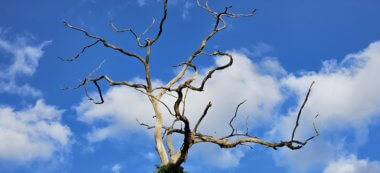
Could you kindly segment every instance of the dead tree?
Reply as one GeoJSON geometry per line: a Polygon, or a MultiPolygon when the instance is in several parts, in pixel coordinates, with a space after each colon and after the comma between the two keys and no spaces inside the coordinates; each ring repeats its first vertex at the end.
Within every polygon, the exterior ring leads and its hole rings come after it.
{"type": "Polygon", "coordinates": [[[231,133],[221,137],[201,133],[197,130],[213,104],[210,101],[204,108],[203,113],[195,124],[192,129],[183,105],[182,112],[180,105],[185,103],[187,92],[189,90],[200,92],[204,91],[205,86],[214,73],[225,69],[229,67],[233,64],[233,55],[218,50],[208,54],[204,50],[210,40],[218,33],[228,27],[224,18],[230,18],[249,17],[255,15],[256,9],[247,14],[238,14],[230,12],[231,6],[225,7],[223,11],[219,12],[214,11],[209,5],[207,0],[203,2],[196,0],[196,5],[205,10],[214,17],[215,20],[210,33],[204,37],[199,46],[185,61],[179,64],[181,70],[165,85],[153,88],[152,84],[149,59],[150,61],[151,49],[162,35],[167,17],[168,5],[168,0],[163,0],[163,15],[159,22],[159,28],[153,39],[147,38],[142,38],[154,25],[155,19],[152,23],[140,36],[130,28],[124,29],[118,29],[114,24],[110,24],[113,30],[117,32],[127,32],[133,35],[139,48],[147,50],[143,56],[112,44],[102,37],[91,34],[85,30],[64,22],[64,26],[82,33],[87,37],[94,41],[86,45],[73,57],[69,59],[59,58],[64,61],[74,61],[78,58],[88,49],[97,44],[101,44],[126,56],[138,60],[138,62],[143,64],[145,72],[145,82],[137,84],[126,81],[115,81],[105,74],[92,79],[91,74],[83,80],[76,88],[84,88],[87,97],[96,104],[102,104],[104,101],[101,86],[97,83],[101,80],[105,80],[111,86],[115,86],[119,85],[133,88],[145,94],[148,98],[154,111],[155,125],[150,125],[139,122],[139,124],[149,129],[154,129],[155,149],[161,161],[161,166],[165,166],[170,165],[178,168],[187,158],[189,150],[192,146],[198,143],[212,143],[217,145],[222,148],[233,148],[239,145],[245,145],[254,143],[275,149],[282,147],[286,147],[292,150],[297,150],[304,146],[311,140],[320,134],[314,125],[315,134],[304,141],[296,140],[295,135],[303,109],[308,99],[313,83],[311,84],[306,96],[299,110],[293,131],[289,140],[274,142],[267,141],[255,136],[250,135],[248,132],[242,133],[238,132],[237,128],[233,126],[233,121],[238,115],[238,109],[245,101],[237,105],[234,115],[229,123],[231,129],[231,133]],[[197,66],[192,63],[198,56],[208,56],[227,57],[229,60],[225,65],[212,68],[202,80],[199,86],[193,85],[193,81],[197,78],[198,74],[197,66]],[[161,105],[162,104],[174,118],[170,126],[163,125],[163,115],[161,105]],[[88,94],[86,86],[92,83],[97,89],[99,96],[98,102],[88,94]],[[176,100],[173,107],[170,107],[161,100],[164,94],[175,95],[176,100]],[[183,135],[183,139],[181,147],[177,149],[173,146],[172,137],[173,133],[183,135]],[[194,70],[193,76],[188,79],[183,79],[186,72],[190,69],[194,70]],[[175,123],[182,123],[184,128],[175,128],[175,123]]]}

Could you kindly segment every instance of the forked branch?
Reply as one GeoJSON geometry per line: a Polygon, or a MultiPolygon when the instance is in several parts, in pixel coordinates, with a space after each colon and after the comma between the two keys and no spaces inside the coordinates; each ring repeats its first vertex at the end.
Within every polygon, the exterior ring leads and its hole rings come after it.
{"type": "MultiPolygon", "coordinates": [[[[313,81],[310,86],[307,93],[305,98],[298,112],[296,122],[292,133],[291,140],[293,140],[295,135],[296,130],[299,125],[299,120],[302,113],[303,109],[306,104],[306,103],[308,100],[312,87],[313,86],[315,82],[313,81]]],[[[316,118],[318,116],[317,114],[316,118]]]]}
{"type": "Polygon", "coordinates": [[[141,37],[145,35],[153,26],[155,22],[155,18],[153,18],[151,23],[142,34],[138,35],[137,35],[135,31],[130,28],[120,29],[119,29],[111,22],[110,21],[110,25],[113,30],[117,32],[127,32],[131,33],[134,38],[135,38],[137,45],[141,48],[146,48],[148,45],[149,39],[147,38],[145,39],[145,43],[143,46],[141,43],[141,37]]]}
{"type": "Polygon", "coordinates": [[[255,143],[276,149],[279,147],[286,147],[293,150],[299,149],[306,145],[308,142],[318,136],[320,136],[315,124],[315,120],[318,116],[318,114],[314,117],[313,126],[315,134],[303,141],[295,140],[294,135],[296,131],[299,124],[299,120],[303,109],[308,100],[314,81],[313,81],[305,97],[305,99],[300,108],[298,112],[295,128],[293,130],[292,134],[292,138],[288,141],[274,142],[270,142],[266,141],[254,136],[250,136],[247,131],[245,134],[237,133],[237,130],[232,124],[237,115],[238,108],[246,101],[241,102],[237,107],[234,115],[230,122],[230,126],[232,130],[231,134],[221,138],[197,133],[195,135],[194,143],[205,142],[215,143],[216,144],[223,148],[232,148],[242,144],[251,143],[255,143]],[[236,139],[236,137],[240,137],[236,139]]]}
{"type": "MultiPolygon", "coordinates": [[[[64,21],[64,26],[65,26],[71,29],[81,32],[86,36],[90,38],[95,39],[95,42],[91,44],[87,45],[83,47],[81,52],[74,56],[75,57],[66,61],[72,61],[78,58],[87,48],[91,47],[99,42],[103,43],[104,46],[112,49],[122,53],[123,54],[130,57],[133,57],[139,60],[140,62],[145,63],[144,59],[140,56],[138,54],[127,51],[115,45],[109,43],[104,39],[98,36],[93,35],[88,32],[85,30],[72,25],[64,21]]],[[[59,58],[62,59],[64,58],[59,58]]]]}
{"type": "Polygon", "coordinates": [[[215,67],[211,69],[203,79],[200,86],[199,87],[195,87],[190,84],[187,85],[187,87],[193,90],[198,91],[203,91],[206,83],[212,76],[214,72],[225,69],[233,64],[233,59],[232,55],[229,54],[224,52],[217,51],[211,54],[207,54],[205,55],[212,56],[225,56],[229,58],[229,59],[228,63],[222,66],[215,67]]]}

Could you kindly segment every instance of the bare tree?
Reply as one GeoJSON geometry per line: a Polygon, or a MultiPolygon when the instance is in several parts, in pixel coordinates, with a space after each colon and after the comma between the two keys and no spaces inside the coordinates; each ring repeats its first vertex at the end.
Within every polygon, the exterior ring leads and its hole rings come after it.
{"type": "Polygon", "coordinates": [[[114,50],[128,57],[135,59],[144,66],[145,74],[145,82],[137,84],[126,81],[115,81],[105,74],[95,78],[91,77],[93,73],[99,69],[101,65],[96,69],[77,86],[73,89],[83,88],[87,97],[96,104],[100,104],[104,103],[102,90],[98,82],[103,79],[111,86],[120,85],[130,87],[146,95],[150,102],[155,114],[155,121],[154,125],[149,125],[138,121],[139,124],[149,129],[154,129],[155,149],[161,161],[161,168],[170,167],[171,171],[178,169],[186,161],[189,150],[192,146],[198,143],[212,143],[217,145],[222,148],[233,148],[242,145],[248,146],[253,143],[276,149],[280,147],[286,147],[292,150],[297,150],[304,146],[311,140],[320,134],[313,123],[315,134],[304,141],[296,140],[295,135],[303,109],[308,99],[313,83],[311,84],[303,103],[299,109],[294,128],[292,131],[291,138],[287,140],[276,142],[267,141],[255,136],[250,135],[248,130],[244,133],[239,132],[233,124],[233,122],[238,115],[239,108],[245,101],[238,104],[234,114],[229,123],[232,132],[222,137],[200,133],[198,129],[212,105],[210,101],[205,107],[202,114],[194,125],[191,125],[185,110],[186,97],[189,90],[200,92],[204,91],[205,86],[214,73],[225,69],[229,67],[233,64],[233,55],[218,50],[208,54],[204,50],[210,40],[218,33],[228,27],[224,18],[231,18],[248,17],[253,16],[256,12],[255,8],[251,13],[243,14],[230,13],[231,6],[225,7],[223,11],[219,12],[214,11],[209,5],[207,0],[203,2],[196,0],[196,5],[205,10],[214,17],[215,20],[210,33],[204,37],[199,46],[186,60],[178,65],[183,68],[164,86],[154,87],[152,83],[150,68],[150,63],[151,49],[162,35],[167,17],[168,5],[168,0],[163,0],[163,15],[159,22],[159,28],[153,39],[147,38],[141,38],[154,26],[155,20],[153,19],[152,23],[143,33],[139,35],[132,29],[118,29],[115,25],[111,23],[111,28],[117,32],[127,32],[133,35],[139,48],[147,50],[143,56],[133,52],[129,51],[110,43],[105,39],[99,36],[94,35],[85,30],[64,22],[64,26],[82,33],[87,37],[94,41],[86,45],[73,57],[69,59],[59,58],[64,61],[73,61],[80,57],[86,50],[97,44],[102,44],[107,48],[114,50]],[[197,66],[192,63],[198,56],[209,56],[226,57],[230,60],[224,65],[215,67],[208,71],[206,76],[202,79],[199,86],[192,85],[198,76],[197,66]],[[88,84],[93,84],[97,89],[99,96],[99,100],[96,100],[89,95],[86,88],[88,84]],[[173,120],[169,126],[163,124],[163,113],[162,108],[165,108],[173,116],[173,120]],[[183,139],[181,147],[177,149],[173,146],[172,137],[174,133],[182,135],[183,139]],[[176,98],[173,106],[170,106],[161,99],[166,93],[176,98]],[[189,68],[194,71],[192,76],[188,79],[183,79],[189,68]],[[181,123],[184,128],[175,128],[177,123],[181,123]]]}

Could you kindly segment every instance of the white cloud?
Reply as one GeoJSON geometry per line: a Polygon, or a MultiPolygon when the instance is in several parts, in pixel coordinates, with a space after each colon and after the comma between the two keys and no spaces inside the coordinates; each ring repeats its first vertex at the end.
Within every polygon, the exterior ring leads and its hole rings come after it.
{"type": "Polygon", "coordinates": [[[340,159],[330,163],[326,169],[325,168],[324,173],[364,173],[362,172],[369,173],[376,173],[380,172],[380,162],[378,161],[371,161],[367,159],[361,159],[363,160],[357,159],[356,155],[348,155],[350,156],[340,158],[340,159]]]}
{"type": "Polygon", "coordinates": [[[211,159],[208,159],[210,163],[208,164],[212,164],[215,166],[223,169],[233,167],[235,167],[239,165],[240,160],[244,155],[244,153],[242,151],[238,150],[232,150],[222,149],[221,152],[215,152],[221,154],[213,154],[211,157],[211,159]]]}
{"type": "MultiPolygon", "coordinates": [[[[215,132],[220,135],[224,135],[230,132],[230,129],[228,124],[234,113],[236,106],[241,102],[247,98],[247,102],[239,108],[239,116],[236,123],[244,126],[247,115],[249,118],[249,123],[251,127],[254,126],[262,125],[264,121],[268,120],[273,117],[274,108],[282,99],[282,95],[279,88],[277,79],[267,74],[261,73],[261,67],[253,63],[249,58],[242,54],[235,52],[231,52],[234,58],[234,64],[225,70],[216,72],[208,82],[204,92],[190,92],[188,96],[188,101],[186,107],[190,120],[195,123],[201,115],[206,104],[211,101],[213,105],[210,109],[208,114],[199,128],[201,132],[205,132],[212,135],[215,132]]],[[[227,60],[226,58],[216,58],[215,63],[216,66],[220,66],[225,64],[227,60]]],[[[195,85],[199,84],[200,80],[205,76],[207,70],[203,68],[203,72],[195,82],[195,85]]]]}
{"type": "MultiPolygon", "coordinates": [[[[342,148],[349,147],[356,148],[366,143],[368,135],[368,126],[374,118],[380,116],[380,100],[379,96],[380,81],[378,77],[380,73],[380,42],[374,42],[367,48],[360,52],[347,55],[342,62],[338,63],[334,60],[326,61],[323,62],[323,68],[318,72],[304,72],[300,76],[290,75],[282,80],[282,85],[288,88],[298,96],[299,104],[303,100],[309,85],[312,81],[316,82],[311,93],[309,100],[302,116],[299,129],[296,135],[298,139],[304,139],[313,134],[312,121],[315,114],[319,113],[317,124],[321,134],[329,135],[334,133],[339,140],[328,142],[332,138],[326,138],[320,137],[313,141],[310,148],[297,152],[281,151],[282,157],[277,160],[281,160],[281,164],[289,165],[295,168],[303,167],[306,169],[319,164],[326,164],[331,160],[336,158],[340,151],[334,147],[328,147],[324,148],[325,152],[318,152],[318,145],[324,146],[324,143],[329,143],[329,145],[338,146],[345,140],[345,136],[339,136],[339,132],[342,132],[354,135],[355,138],[353,142],[343,142],[347,146],[337,147],[342,148]],[[312,161],[299,160],[306,157],[311,152],[315,154],[314,158],[319,158],[312,161]],[[309,161],[308,166],[304,163],[309,161]]],[[[272,136],[276,136],[282,139],[289,139],[294,123],[297,108],[290,110],[288,115],[283,117],[272,132],[272,136]]]]}
{"type": "Polygon", "coordinates": [[[91,142],[95,142],[111,137],[116,137],[126,132],[132,133],[139,129],[144,129],[140,127],[136,121],[136,118],[145,123],[152,123],[154,114],[150,107],[150,103],[148,99],[143,95],[139,92],[133,89],[125,87],[114,87],[109,90],[104,94],[105,103],[100,105],[95,105],[91,102],[85,99],[75,108],[79,116],[81,121],[89,123],[95,123],[98,121],[104,121],[108,123],[108,126],[102,127],[95,127],[93,131],[88,134],[88,138],[91,142]]]}
{"type": "Polygon", "coordinates": [[[189,13],[189,9],[194,6],[194,4],[187,1],[184,3],[182,15],[182,19],[184,19],[184,20],[188,18],[189,13]]]}
{"type": "Polygon", "coordinates": [[[27,96],[38,97],[42,96],[42,95],[41,91],[32,87],[28,84],[23,84],[25,85],[20,86],[16,84],[12,81],[8,82],[9,83],[0,81],[0,92],[4,92],[12,94],[18,94],[22,96],[27,96]]]}
{"type": "Polygon", "coordinates": [[[24,95],[30,95],[36,97],[41,96],[41,92],[33,88],[27,84],[20,86],[16,85],[16,78],[20,76],[30,76],[34,74],[38,66],[39,59],[43,56],[44,53],[42,49],[47,45],[51,44],[51,41],[46,41],[38,45],[31,45],[27,43],[31,40],[26,37],[18,37],[13,41],[8,40],[4,38],[4,34],[0,31],[0,52],[3,52],[2,56],[5,56],[5,59],[11,59],[8,61],[12,62],[8,65],[1,65],[2,67],[0,70],[0,92],[5,92],[24,95]]]}
{"type": "Polygon", "coordinates": [[[277,58],[271,57],[265,57],[259,64],[261,67],[262,72],[265,73],[272,75],[270,76],[279,77],[285,77],[283,76],[287,75],[287,71],[282,67],[276,59],[277,58]]]}
{"type": "Polygon", "coordinates": [[[120,173],[120,172],[122,168],[123,167],[119,164],[116,164],[112,166],[111,171],[114,173],[120,173]]]}
{"type": "Polygon", "coordinates": [[[244,156],[244,152],[239,149],[222,149],[212,144],[202,144],[204,145],[197,146],[196,145],[194,149],[191,150],[196,153],[194,154],[199,157],[203,160],[208,164],[220,169],[226,169],[236,167],[239,165],[240,161],[244,156]]]}
{"type": "Polygon", "coordinates": [[[71,132],[69,128],[61,124],[60,120],[63,110],[60,110],[53,106],[46,105],[43,100],[38,100],[34,106],[23,109],[19,111],[15,111],[12,107],[6,106],[0,106],[0,142],[0,158],[5,160],[18,161],[29,161],[35,159],[49,159],[55,155],[66,150],[70,145],[70,140],[71,132]]]}

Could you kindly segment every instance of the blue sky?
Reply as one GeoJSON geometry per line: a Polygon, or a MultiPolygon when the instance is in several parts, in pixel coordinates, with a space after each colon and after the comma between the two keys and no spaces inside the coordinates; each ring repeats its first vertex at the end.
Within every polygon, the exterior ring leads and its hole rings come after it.
{"type": "MultiPolygon", "coordinates": [[[[316,82],[301,120],[297,138],[304,139],[313,134],[312,123],[314,114],[319,113],[316,123],[321,135],[301,150],[292,151],[285,148],[277,151],[257,145],[250,149],[244,146],[229,150],[221,149],[214,145],[196,145],[191,149],[188,161],[183,166],[190,172],[262,172],[329,173],[380,172],[380,157],[377,153],[380,144],[379,125],[380,107],[380,79],[380,22],[380,2],[375,0],[329,0],[311,1],[307,0],[269,1],[262,0],[250,1],[214,1],[209,4],[218,11],[227,5],[233,5],[233,12],[248,12],[254,8],[259,9],[254,17],[228,20],[228,28],[214,37],[205,49],[210,52],[217,50],[228,51],[234,55],[235,62],[232,67],[215,75],[203,94],[190,93],[187,110],[193,115],[197,115],[208,101],[213,101],[213,106],[202,127],[201,132],[223,134],[230,132],[228,124],[236,105],[243,100],[249,100],[242,107],[236,125],[243,130],[248,117],[250,133],[271,141],[288,140],[293,125],[297,109],[312,81],[316,82]]],[[[137,125],[136,118],[147,123],[152,122],[153,113],[144,95],[131,89],[119,87],[109,88],[106,83],[101,83],[105,97],[104,105],[95,105],[87,100],[82,90],[61,90],[66,86],[75,86],[104,60],[104,64],[94,75],[107,74],[116,80],[139,81],[143,79],[143,67],[135,60],[121,55],[98,45],[88,50],[76,61],[70,63],[61,61],[56,57],[71,57],[91,41],[82,34],[64,27],[62,21],[66,21],[134,52],[143,53],[136,45],[130,34],[114,32],[109,25],[110,20],[119,28],[130,27],[141,34],[154,18],[159,19],[162,14],[162,1],[158,0],[79,0],[53,1],[1,0],[0,22],[0,171],[7,173],[52,173],[58,172],[79,173],[86,172],[103,173],[152,172],[159,159],[155,153],[152,133],[137,125]]],[[[179,70],[171,66],[182,63],[187,56],[199,46],[201,40],[211,30],[213,19],[209,14],[196,6],[194,0],[169,0],[169,16],[162,36],[152,50],[151,65],[155,85],[167,82],[179,70]]],[[[194,62],[201,70],[201,77],[205,71],[224,60],[211,59],[198,59],[194,62]]],[[[157,23],[146,36],[152,37],[157,30],[157,23]]],[[[96,88],[89,88],[93,95],[96,88]]],[[[169,103],[171,98],[163,98],[169,103]]]]}

